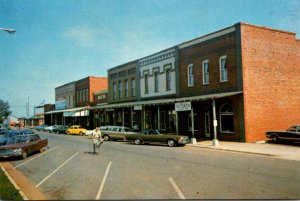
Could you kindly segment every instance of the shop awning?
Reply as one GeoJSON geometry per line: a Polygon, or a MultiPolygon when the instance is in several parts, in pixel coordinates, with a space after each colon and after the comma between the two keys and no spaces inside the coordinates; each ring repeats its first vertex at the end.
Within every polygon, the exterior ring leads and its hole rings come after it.
{"type": "Polygon", "coordinates": [[[244,93],[242,91],[238,91],[236,92],[229,92],[213,94],[196,96],[180,98],[161,99],[155,100],[141,101],[129,102],[123,103],[109,104],[92,107],[91,108],[92,110],[99,109],[122,108],[125,107],[132,107],[136,105],[144,105],[142,106],[151,105],[156,105],[172,103],[190,101],[200,101],[212,99],[216,99],[231,96],[240,94],[244,93]]]}
{"type": "Polygon", "coordinates": [[[46,112],[45,113],[45,114],[49,114],[62,113],[73,113],[81,111],[88,110],[90,109],[90,106],[86,106],[84,107],[80,107],[68,109],[61,110],[57,110],[46,112]]]}

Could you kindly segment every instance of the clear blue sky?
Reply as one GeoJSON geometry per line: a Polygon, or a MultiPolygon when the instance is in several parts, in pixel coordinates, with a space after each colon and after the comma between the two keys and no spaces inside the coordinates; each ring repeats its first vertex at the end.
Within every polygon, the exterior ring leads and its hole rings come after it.
{"type": "Polygon", "coordinates": [[[12,35],[0,30],[0,99],[8,101],[15,116],[26,117],[26,104],[29,96],[30,108],[30,117],[33,113],[33,108],[45,99],[47,103],[55,103],[55,87],[89,76],[107,76],[107,69],[140,58],[183,42],[218,30],[232,25],[238,22],[245,22],[290,31],[298,33],[296,38],[300,38],[300,0],[294,0],[23,0],[0,0],[0,27],[8,27],[18,30],[12,35]]]}

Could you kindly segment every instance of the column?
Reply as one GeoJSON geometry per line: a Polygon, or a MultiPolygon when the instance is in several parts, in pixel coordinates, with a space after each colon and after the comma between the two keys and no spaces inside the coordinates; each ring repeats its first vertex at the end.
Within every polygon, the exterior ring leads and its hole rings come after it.
{"type": "Polygon", "coordinates": [[[213,120],[214,134],[214,138],[212,143],[214,147],[215,145],[216,147],[220,145],[219,144],[217,137],[217,123],[216,114],[215,99],[212,99],[213,115],[213,120]]]}
{"type": "Polygon", "coordinates": [[[194,124],[194,111],[192,106],[191,108],[191,122],[192,126],[191,124],[192,128],[192,136],[191,140],[192,144],[196,144],[197,142],[195,137],[194,124]]]}
{"type": "Polygon", "coordinates": [[[157,113],[158,117],[158,130],[162,129],[161,128],[161,124],[159,123],[161,123],[160,114],[160,105],[158,105],[158,109],[157,113]]]}

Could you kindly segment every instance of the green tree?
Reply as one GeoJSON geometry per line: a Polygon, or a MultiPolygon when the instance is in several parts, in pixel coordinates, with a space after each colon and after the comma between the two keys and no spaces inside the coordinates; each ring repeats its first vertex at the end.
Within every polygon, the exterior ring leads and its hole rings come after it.
{"type": "Polygon", "coordinates": [[[0,123],[3,123],[4,119],[12,113],[10,110],[10,107],[8,102],[6,101],[4,101],[0,99],[0,123]]]}

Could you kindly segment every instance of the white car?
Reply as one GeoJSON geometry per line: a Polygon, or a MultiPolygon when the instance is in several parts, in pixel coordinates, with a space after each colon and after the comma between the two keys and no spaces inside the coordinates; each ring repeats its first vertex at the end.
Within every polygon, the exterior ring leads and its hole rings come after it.
{"type": "Polygon", "coordinates": [[[87,136],[92,136],[93,132],[95,132],[95,129],[91,130],[87,130],[85,134],[87,136]]]}

